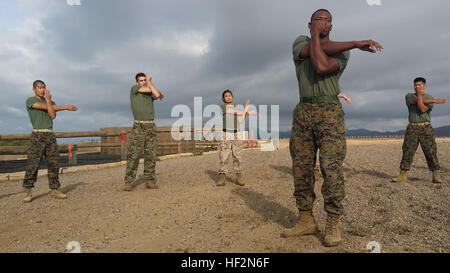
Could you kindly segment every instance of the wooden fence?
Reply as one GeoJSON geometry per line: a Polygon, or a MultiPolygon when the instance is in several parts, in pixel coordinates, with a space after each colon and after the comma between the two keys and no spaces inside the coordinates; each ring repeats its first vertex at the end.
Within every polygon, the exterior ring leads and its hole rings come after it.
{"type": "MultiPolygon", "coordinates": [[[[99,148],[102,154],[117,155],[123,154],[127,149],[129,138],[132,127],[108,127],[106,128],[101,128],[100,131],[82,132],[55,132],[56,138],[68,138],[101,137],[101,143],[76,143],[79,152],[84,149],[99,148]],[[121,141],[125,136],[125,142],[121,141]]],[[[188,133],[191,140],[185,140],[177,141],[172,138],[171,127],[157,127],[157,140],[158,144],[157,155],[163,155],[181,153],[189,153],[199,149],[212,149],[217,148],[218,141],[213,140],[211,141],[206,140],[194,141],[194,134],[204,133],[200,130],[190,128],[186,131],[181,130],[181,133],[188,133]]],[[[0,146],[0,154],[5,155],[22,155],[27,153],[28,146],[0,146]]],[[[28,140],[31,134],[15,134],[13,135],[0,135],[0,140],[28,140]]],[[[68,144],[58,144],[59,153],[68,153],[68,144]]],[[[250,142],[246,141],[245,146],[251,146],[250,142]]]]}

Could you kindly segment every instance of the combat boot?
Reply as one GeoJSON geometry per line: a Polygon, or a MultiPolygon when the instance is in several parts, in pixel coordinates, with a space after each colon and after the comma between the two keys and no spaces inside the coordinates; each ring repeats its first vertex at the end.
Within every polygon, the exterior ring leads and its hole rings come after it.
{"type": "Polygon", "coordinates": [[[225,185],[226,175],[223,173],[219,174],[220,176],[220,177],[217,183],[217,186],[223,186],[225,185]]]}
{"type": "Polygon", "coordinates": [[[122,189],[124,191],[131,191],[132,189],[131,183],[128,183],[126,181],[122,189]]]}
{"type": "Polygon", "coordinates": [[[403,170],[401,170],[400,175],[392,179],[392,182],[407,182],[407,179],[406,175],[407,171],[403,170]]]}
{"type": "Polygon", "coordinates": [[[148,189],[156,189],[160,188],[154,183],[156,182],[149,180],[145,183],[145,187],[148,189]]]}
{"type": "Polygon", "coordinates": [[[58,199],[65,199],[68,197],[66,196],[68,195],[64,194],[57,189],[52,189],[51,192],[51,197],[58,199]]]}
{"type": "Polygon", "coordinates": [[[432,182],[435,183],[443,183],[443,182],[440,175],[438,170],[434,170],[433,173],[433,178],[432,182]]]}
{"type": "Polygon", "coordinates": [[[329,247],[333,247],[339,245],[342,241],[340,230],[340,228],[339,219],[340,215],[328,213],[325,232],[324,242],[325,246],[329,247]]]}
{"type": "Polygon", "coordinates": [[[240,173],[236,173],[236,184],[240,186],[244,186],[246,184],[243,182],[242,175],[241,173],[240,173]]]}
{"type": "Polygon", "coordinates": [[[317,227],[312,211],[300,211],[300,216],[299,220],[295,226],[295,227],[286,231],[282,233],[281,232],[281,237],[287,238],[290,237],[306,235],[314,234],[316,232],[317,228],[317,227]]]}
{"type": "Polygon", "coordinates": [[[32,200],[32,188],[25,188],[25,191],[26,195],[24,199],[22,200],[25,202],[31,202],[32,200]]]}

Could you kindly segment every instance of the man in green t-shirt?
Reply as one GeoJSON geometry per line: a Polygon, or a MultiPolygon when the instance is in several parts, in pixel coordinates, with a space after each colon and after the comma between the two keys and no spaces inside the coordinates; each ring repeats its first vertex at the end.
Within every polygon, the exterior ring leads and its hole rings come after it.
{"type": "Polygon", "coordinates": [[[132,191],[132,184],[135,180],[142,151],[144,151],[144,176],[146,180],[145,188],[154,189],[158,188],[155,182],[155,177],[157,140],[156,135],[157,129],[154,123],[154,112],[153,101],[157,99],[163,99],[164,95],[153,85],[151,75],[146,76],[144,73],[139,73],[135,76],[136,84],[131,88],[130,95],[131,107],[134,118],[134,122],[128,146],[127,167],[126,167],[124,191],[132,191]]]}
{"type": "Polygon", "coordinates": [[[296,205],[299,210],[300,217],[298,222],[294,228],[282,233],[282,237],[298,236],[316,233],[317,227],[312,213],[313,203],[315,199],[314,187],[315,183],[314,170],[316,152],[319,148],[320,167],[324,180],[322,188],[322,194],[324,198],[325,210],[328,214],[324,242],[326,246],[336,246],[342,241],[339,229],[339,218],[343,211],[342,201],[345,197],[342,165],[346,154],[345,128],[344,113],[337,96],[341,91],[338,82],[347,64],[351,49],[356,48],[373,53],[382,49],[381,45],[373,40],[345,42],[334,42],[329,39],[332,17],[328,10],[320,9],[313,13],[309,25],[311,37],[303,35],[298,37],[293,44],[293,57],[299,86],[300,102],[296,107],[293,114],[293,123],[290,141],[290,150],[292,159],[296,205]]]}
{"type": "Polygon", "coordinates": [[[68,197],[58,190],[60,186],[58,175],[59,172],[58,159],[59,154],[55,136],[53,132],[53,124],[52,120],[56,118],[56,112],[64,110],[77,111],[77,107],[73,105],[58,106],[51,99],[51,95],[44,82],[40,80],[36,80],[33,84],[33,90],[36,96],[30,97],[26,100],[26,107],[33,129],[30,139],[30,146],[27,153],[27,164],[25,176],[23,182],[26,194],[24,202],[32,202],[32,189],[36,181],[40,163],[45,155],[48,167],[48,174],[49,186],[51,190],[51,196],[58,199],[64,199],[68,197]]]}
{"type": "Polygon", "coordinates": [[[434,135],[434,131],[431,125],[431,120],[430,113],[432,110],[435,103],[440,104],[446,103],[446,99],[435,99],[430,95],[425,93],[426,81],[423,77],[419,77],[414,80],[414,85],[415,93],[408,93],[405,98],[409,113],[409,123],[405,134],[403,146],[402,148],[403,152],[400,168],[400,175],[392,179],[392,182],[406,182],[407,180],[406,174],[412,163],[414,155],[420,143],[426,159],[429,170],[433,173],[433,183],[443,183],[439,173],[440,166],[439,165],[437,155],[437,147],[434,135]]]}

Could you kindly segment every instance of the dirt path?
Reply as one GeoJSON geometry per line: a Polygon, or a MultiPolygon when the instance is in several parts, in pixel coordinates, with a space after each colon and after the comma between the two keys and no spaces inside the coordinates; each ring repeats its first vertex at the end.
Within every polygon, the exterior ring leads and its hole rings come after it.
{"type": "MultiPolygon", "coordinates": [[[[438,141],[439,157],[445,182],[442,186],[433,184],[423,155],[419,147],[409,176],[410,182],[402,184],[389,183],[391,177],[397,174],[401,156],[401,142],[383,145],[354,145],[349,142],[345,167],[347,180],[346,185],[345,214],[342,219],[344,243],[336,248],[327,248],[322,245],[323,231],[326,217],[320,192],[321,178],[316,185],[317,198],[314,210],[320,229],[320,234],[296,238],[284,239],[279,236],[283,230],[294,226],[298,213],[295,207],[289,150],[284,141],[280,150],[275,152],[245,151],[243,168],[248,185],[240,187],[228,181],[225,187],[217,188],[213,181],[217,179],[218,159],[217,154],[166,160],[157,163],[158,190],[145,190],[142,179],[137,181],[132,192],[120,192],[125,170],[124,166],[61,175],[62,190],[70,196],[67,200],[54,200],[49,197],[47,178],[39,178],[36,184],[34,202],[27,204],[22,203],[23,193],[20,180],[0,183],[0,252],[62,252],[69,241],[80,241],[82,252],[330,252],[366,252],[366,244],[371,241],[379,241],[383,252],[450,252],[450,206],[449,202],[450,158],[450,141],[438,141]]],[[[138,174],[143,174],[141,164],[138,174]]]]}

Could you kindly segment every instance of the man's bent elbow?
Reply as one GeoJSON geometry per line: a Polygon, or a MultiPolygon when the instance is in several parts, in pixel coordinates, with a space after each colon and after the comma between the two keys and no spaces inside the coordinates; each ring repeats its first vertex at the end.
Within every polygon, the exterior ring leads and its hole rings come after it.
{"type": "Polygon", "coordinates": [[[316,68],[315,66],[316,73],[322,76],[333,73],[339,70],[339,67],[331,66],[317,66],[316,68]]]}
{"type": "Polygon", "coordinates": [[[327,68],[325,69],[316,69],[317,74],[322,75],[320,76],[324,76],[335,72],[337,70],[327,68]]]}
{"type": "Polygon", "coordinates": [[[327,67],[323,66],[319,66],[315,67],[315,70],[317,74],[322,75],[327,74],[327,69],[328,71],[327,67]]]}

